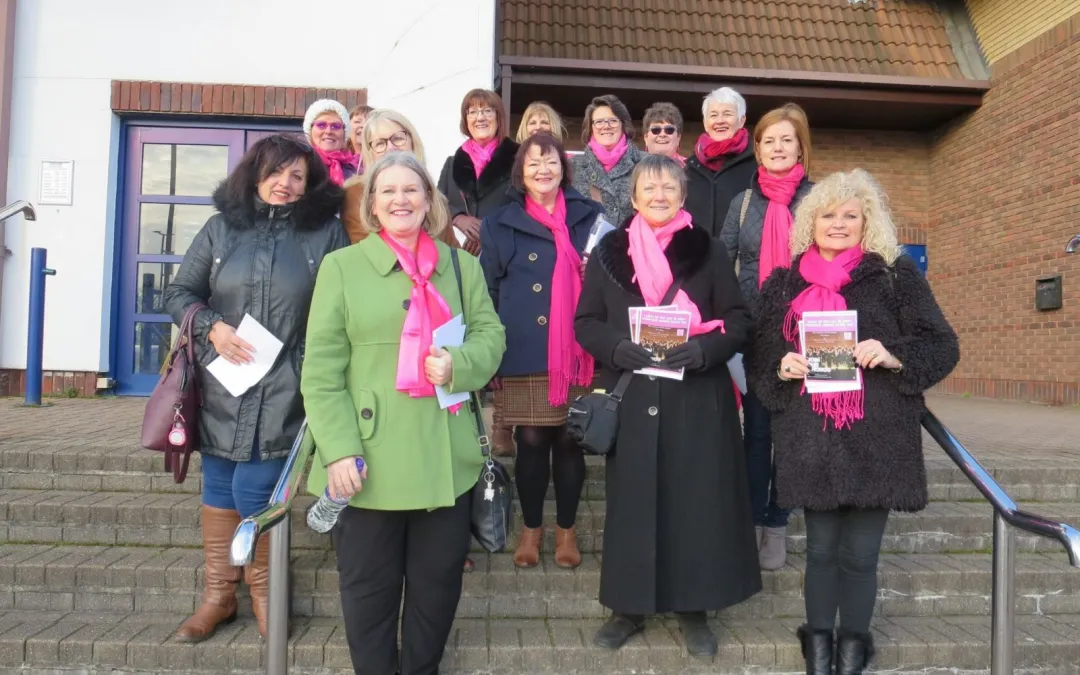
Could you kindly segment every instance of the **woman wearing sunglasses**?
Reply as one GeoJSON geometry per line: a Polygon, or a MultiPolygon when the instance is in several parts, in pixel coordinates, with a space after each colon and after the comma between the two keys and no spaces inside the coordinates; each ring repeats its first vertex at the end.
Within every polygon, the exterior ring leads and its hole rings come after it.
{"type": "Polygon", "coordinates": [[[328,170],[330,180],[337,185],[343,185],[345,181],[357,173],[359,164],[359,156],[348,150],[346,146],[351,130],[348,111],[341,103],[331,99],[322,99],[313,103],[306,112],[303,127],[307,139],[328,170]]]}
{"type": "Polygon", "coordinates": [[[681,138],[684,122],[682,114],[674,104],[667,102],[659,102],[652,105],[645,113],[643,120],[645,145],[648,153],[670,157],[685,168],[687,158],[679,153],[681,138]]]}

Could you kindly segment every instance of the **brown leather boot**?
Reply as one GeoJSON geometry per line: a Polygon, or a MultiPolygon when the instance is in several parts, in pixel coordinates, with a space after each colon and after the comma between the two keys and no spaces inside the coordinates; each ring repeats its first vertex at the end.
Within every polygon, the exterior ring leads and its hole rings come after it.
{"type": "Polygon", "coordinates": [[[556,564],[562,568],[575,568],[581,564],[582,557],[577,545],[576,538],[576,531],[574,527],[567,529],[557,527],[555,537],[556,546],[555,559],[556,564]]]}
{"type": "Polygon", "coordinates": [[[526,568],[536,567],[539,564],[540,554],[544,530],[543,526],[536,528],[523,527],[514,556],[514,562],[517,567],[526,568]]]}
{"type": "Polygon", "coordinates": [[[182,642],[200,642],[212,636],[219,624],[232,622],[237,616],[236,589],[241,577],[242,569],[230,564],[229,553],[234,532],[241,520],[240,515],[234,510],[220,509],[203,505],[202,510],[202,533],[205,563],[205,585],[201,604],[194,614],[185,621],[177,631],[176,640],[182,642]]]}
{"type": "Polygon", "coordinates": [[[512,428],[508,427],[500,427],[494,429],[491,441],[492,445],[491,451],[494,456],[499,457],[514,457],[516,453],[516,445],[513,436],[512,428]]]}
{"type": "Polygon", "coordinates": [[[269,578],[268,559],[270,538],[268,534],[262,534],[257,543],[252,563],[244,568],[244,578],[249,587],[254,615],[256,619],[258,631],[263,638],[267,638],[268,604],[268,582],[269,578]]]}

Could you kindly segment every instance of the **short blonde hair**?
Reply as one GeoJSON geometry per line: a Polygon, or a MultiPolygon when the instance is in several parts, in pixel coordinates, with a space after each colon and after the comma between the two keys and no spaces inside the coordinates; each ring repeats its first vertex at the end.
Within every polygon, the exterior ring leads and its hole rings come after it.
{"type": "Polygon", "coordinates": [[[817,216],[852,199],[860,200],[864,219],[863,233],[860,245],[865,252],[878,254],[891,266],[903,252],[898,242],[896,228],[889,209],[887,195],[870,173],[862,169],[856,169],[849,172],[837,172],[816,183],[796,209],[791,237],[791,249],[792,259],[807,251],[814,242],[815,223],[817,216]]]}
{"type": "Polygon", "coordinates": [[[551,126],[551,135],[561,142],[565,140],[566,130],[558,113],[548,104],[542,101],[538,101],[530,104],[524,112],[521,118],[515,139],[517,143],[522,144],[529,136],[527,129],[527,124],[531,117],[540,114],[547,117],[551,126]]]}
{"type": "Polygon", "coordinates": [[[361,224],[368,233],[376,233],[383,228],[375,216],[373,210],[375,199],[374,194],[379,175],[384,171],[393,167],[402,167],[410,169],[419,176],[430,206],[422,228],[433,238],[437,238],[448,225],[450,217],[447,199],[435,188],[435,183],[422,163],[413,153],[400,151],[385,153],[365,174],[366,182],[360,208],[361,224]]]}
{"type": "Polygon", "coordinates": [[[365,167],[373,165],[376,161],[374,154],[370,147],[377,126],[383,122],[392,122],[400,126],[410,136],[413,147],[412,153],[423,163],[425,161],[424,146],[414,126],[405,116],[396,110],[388,109],[377,109],[368,114],[362,136],[362,147],[360,153],[365,167]]]}

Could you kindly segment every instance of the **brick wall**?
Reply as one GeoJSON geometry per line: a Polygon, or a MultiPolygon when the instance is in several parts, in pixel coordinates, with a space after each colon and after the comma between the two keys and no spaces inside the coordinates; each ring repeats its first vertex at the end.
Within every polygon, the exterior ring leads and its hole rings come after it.
{"type": "Polygon", "coordinates": [[[936,295],[961,338],[963,358],[958,370],[942,388],[951,392],[1072,404],[1080,401],[1080,255],[1064,256],[1064,243],[1080,229],[1080,179],[1077,172],[1080,147],[1080,31],[1050,31],[1062,37],[1053,46],[1006,72],[997,72],[981,108],[942,129],[930,145],[929,273],[936,295]],[[1064,309],[1042,313],[1034,309],[1035,277],[1051,274],[1063,274],[1064,309]]]}
{"type": "Polygon", "coordinates": [[[320,99],[331,98],[339,101],[348,109],[367,102],[366,89],[335,89],[211,83],[131,81],[113,80],[111,92],[111,107],[116,112],[134,112],[215,115],[240,115],[252,117],[271,117],[302,118],[310,104],[320,99]]]}
{"type": "MultiPolygon", "coordinates": [[[[42,391],[43,396],[69,396],[72,392],[81,397],[94,396],[96,392],[96,384],[99,373],[89,372],[77,372],[45,371],[43,374],[42,391]]],[[[25,393],[26,379],[26,370],[0,369],[0,396],[21,396],[25,393]]]]}
{"type": "Polygon", "coordinates": [[[966,0],[966,5],[984,54],[992,66],[1000,59],[1075,14],[1080,13],[1080,0],[966,0]]]}

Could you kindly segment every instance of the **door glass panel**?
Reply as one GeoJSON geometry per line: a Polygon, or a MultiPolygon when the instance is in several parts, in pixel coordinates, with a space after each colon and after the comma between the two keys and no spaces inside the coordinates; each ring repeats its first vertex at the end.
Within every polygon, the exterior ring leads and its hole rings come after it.
{"type": "Polygon", "coordinates": [[[144,144],[143,148],[142,167],[142,195],[210,196],[218,184],[228,173],[229,146],[158,144],[144,144]]]}
{"type": "Polygon", "coordinates": [[[172,280],[179,268],[179,264],[169,263],[139,263],[137,267],[136,285],[136,303],[135,312],[142,314],[158,314],[165,313],[163,294],[164,290],[172,280]]]}
{"type": "Polygon", "coordinates": [[[134,345],[134,371],[138,374],[158,374],[168,355],[178,331],[174,324],[163,322],[135,322],[134,345]]]}
{"type": "Polygon", "coordinates": [[[212,205],[165,204],[144,203],[140,204],[139,238],[139,254],[164,254],[183,255],[195,236],[205,223],[216,212],[212,205]]]}

